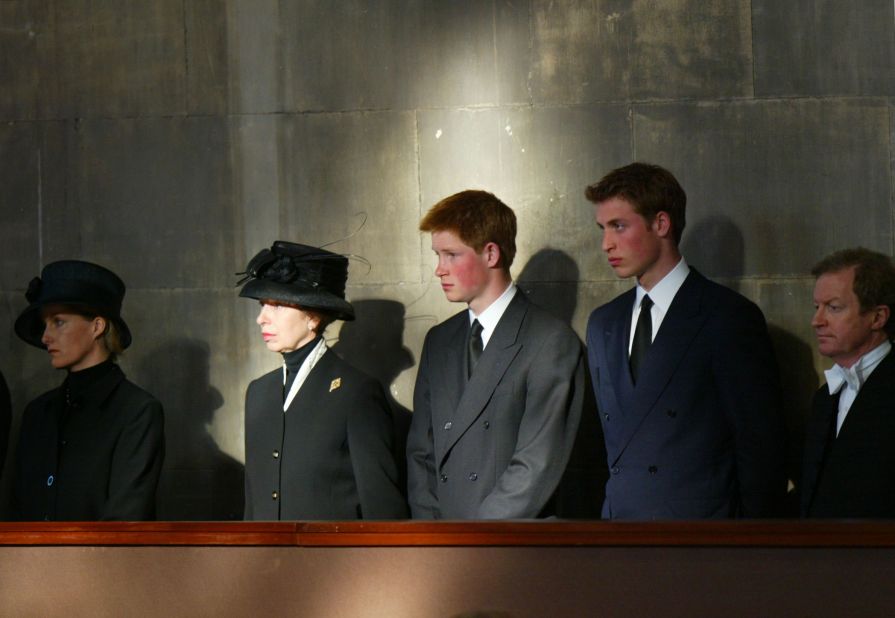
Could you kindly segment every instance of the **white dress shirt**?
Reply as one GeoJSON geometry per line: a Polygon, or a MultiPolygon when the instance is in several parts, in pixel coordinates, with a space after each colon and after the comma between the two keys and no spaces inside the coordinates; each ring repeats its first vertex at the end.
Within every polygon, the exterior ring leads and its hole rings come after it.
{"type": "Polygon", "coordinates": [[[837,436],[849,411],[866,379],[892,349],[891,343],[887,340],[861,357],[858,361],[849,368],[844,368],[837,364],[830,369],[825,371],[825,375],[830,395],[834,395],[838,392],[842,391],[839,398],[836,431],[837,436]]]}
{"type": "Polygon", "coordinates": [[[478,316],[470,308],[468,311],[470,324],[477,319],[483,328],[482,334],[483,350],[487,345],[489,340],[501,318],[504,313],[517,292],[517,288],[513,282],[510,283],[506,290],[478,316]]]}
{"type": "Polygon", "coordinates": [[[677,265],[648,292],[638,284],[636,288],[636,296],[633,308],[628,350],[630,354],[643,297],[648,294],[653,303],[651,308],[652,328],[652,340],[654,340],[675,296],[689,274],[690,270],[685,260],[681,258],[677,265]]]}

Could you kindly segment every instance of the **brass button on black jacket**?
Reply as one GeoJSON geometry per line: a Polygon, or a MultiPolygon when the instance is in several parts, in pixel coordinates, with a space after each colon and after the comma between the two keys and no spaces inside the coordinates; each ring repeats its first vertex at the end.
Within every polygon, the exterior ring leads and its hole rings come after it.
{"type": "Polygon", "coordinates": [[[118,366],[108,362],[84,371],[93,372],[91,379],[77,390],[69,388],[69,380],[61,387],[48,392],[31,402],[24,412],[16,458],[13,504],[14,518],[22,520],[88,521],[93,520],[150,520],[155,518],[155,497],[164,455],[163,413],[161,404],[149,394],[127,380],[118,366]]]}

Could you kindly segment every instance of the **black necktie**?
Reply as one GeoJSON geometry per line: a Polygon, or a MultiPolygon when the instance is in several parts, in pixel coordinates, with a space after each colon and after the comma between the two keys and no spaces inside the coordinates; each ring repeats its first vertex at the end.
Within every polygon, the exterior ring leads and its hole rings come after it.
{"type": "Polygon", "coordinates": [[[483,351],[483,342],[481,337],[483,329],[478,320],[474,320],[470,328],[467,349],[467,357],[468,377],[470,377],[483,351]]]}
{"type": "Polygon", "coordinates": [[[641,307],[636,326],[629,359],[632,378],[636,384],[638,377],[639,368],[652,341],[652,332],[651,307],[653,303],[649,296],[645,295],[641,302],[641,307]]]}

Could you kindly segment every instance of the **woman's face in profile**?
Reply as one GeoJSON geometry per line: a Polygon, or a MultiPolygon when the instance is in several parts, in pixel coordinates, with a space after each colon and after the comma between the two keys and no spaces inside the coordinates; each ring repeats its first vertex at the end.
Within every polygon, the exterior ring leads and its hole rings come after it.
{"type": "Polygon", "coordinates": [[[313,318],[296,306],[286,304],[273,300],[266,299],[260,301],[261,309],[256,321],[261,328],[262,337],[268,349],[274,352],[282,353],[294,351],[315,338],[314,330],[317,326],[317,320],[313,318]]]}
{"type": "Polygon", "coordinates": [[[45,327],[41,340],[46,347],[54,368],[76,371],[90,367],[104,360],[104,349],[100,340],[106,321],[99,317],[91,319],[71,312],[64,306],[50,305],[41,312],[45,327]]]}

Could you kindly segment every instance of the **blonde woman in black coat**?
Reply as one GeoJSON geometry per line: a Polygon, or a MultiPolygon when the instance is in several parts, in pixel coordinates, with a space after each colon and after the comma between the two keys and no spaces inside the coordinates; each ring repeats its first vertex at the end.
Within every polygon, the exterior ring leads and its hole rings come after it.
{"type": "Polygon", "coordinates": [[[22,520],[147,520],[155,518],[155,496],[164,455],[163,414],[161,403],[128,380],[115,362],[116,355],[129,346],[132,334],[119,314],[126,286],[112,271],[88,262],[69,260],[50,263],[42,270],[42,277],[33,279],[25,296],[30,303],[14,324],[17,335],[29,344],[47,350],[52,367],[67,371],[63,384],[29,403],[23,415],[14,469],[13,517],[22,520]]]}
{"type": "Polygon", "coordinates": [[[257,321],[266,348],[283,356],[283,366],[251,382],[246,392],[245,417],[245,520],[396,519],[407,517],[407,505],[398,487],[391,414],[381,385],[328,350],[322,335],[327,325],[337,319],[354,320],[354,309],[344,298],[348,259],[321,249],[280,241],[254,257],[246,269],[247,281],[239,296],[257,299],[260,305],[257,321]]]}

